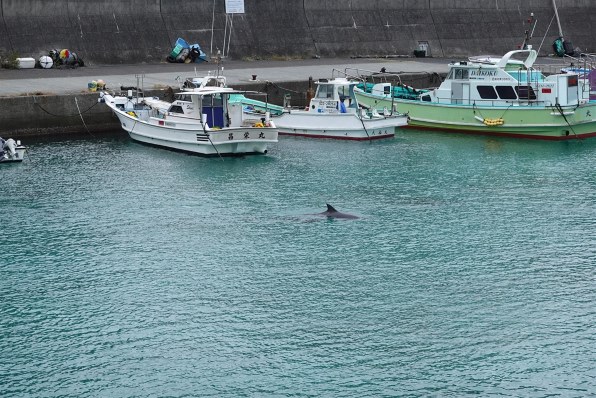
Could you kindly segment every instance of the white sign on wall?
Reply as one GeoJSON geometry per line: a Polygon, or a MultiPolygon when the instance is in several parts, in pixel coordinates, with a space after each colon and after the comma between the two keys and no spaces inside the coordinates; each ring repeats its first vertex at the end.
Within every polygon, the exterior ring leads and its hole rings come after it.
{"type": "Polygon", "coordinates": [[[242,14],[245,12],[244,9],[244,0],[225,0],[225,6],[227,15],[228,14],[235,14],[237,13],[242,14]]]}

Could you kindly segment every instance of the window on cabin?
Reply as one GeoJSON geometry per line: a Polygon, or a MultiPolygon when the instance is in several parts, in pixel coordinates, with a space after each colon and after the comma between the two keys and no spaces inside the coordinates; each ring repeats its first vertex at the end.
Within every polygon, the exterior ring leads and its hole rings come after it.
{"type": "Polygon", "coordinates": [[[509,99],[516,100],[517,96],[512,86],[496,86],[496,90],[498,94],[501,99],[509,99]]]}
{"type": "Polygon", "coordinates": [[[341,99],[342,98],[349,97],[350,95],[350,87],[348,86],[340,86],[342,87],[338,87],[338,93],[341,99]]]}
{"type": "Polygon", "coordinates": [[[171,113],[175,113],[184,114],[184,112],[181,106],[176,105],[172,105],[169,109],[170,114],[171,113]]]}
{"type": "Polygon", "coordinates": [[[468,69],[456,69],[455,72],[455,79],[462,80],[467,80],[469,77],[469,73],[468,69]]]}
{"type": "Polygon", "coordinates": [[[213,78],[209,78],[205,84],[206,87],[218,87],[219,85],[217,79],[213,78]]]}
{"type": "Polygon", "coordinates": [[[519,99],[528,100],[536,100],[536,95],[532,87],[530,86],[516,86],[515,89],[518,95],[519,99]]]}
{"type": "Polygon", "coordinates": [[[320,98],[324,99],[333,98],[333,87],[334,86],[322,84],[324,85],[319,85],[318,90],[317,88],[316,98],[320,98]]]}
{"type": "Polygon", "coordinates": [[[178,94],[176,99],[179,100],[188,102],[192,102],[191,96],[189,95],[182,94],[178,94]]]}
{"type": "Polygon", "coordinates": [[[222,98],[220,94],[215,94],[211,95],[207,95],[203,96],[202,101],[202,103],[203,107],[208,106],[218,107],[222,107],[223,103],[222,98]]]}
{"type": "Polygon", "coordinates": [[[497,99],[498,97],[496,92],[493,86],[480,85],[476,87],[479,94],[482,99],[497,99]]]}

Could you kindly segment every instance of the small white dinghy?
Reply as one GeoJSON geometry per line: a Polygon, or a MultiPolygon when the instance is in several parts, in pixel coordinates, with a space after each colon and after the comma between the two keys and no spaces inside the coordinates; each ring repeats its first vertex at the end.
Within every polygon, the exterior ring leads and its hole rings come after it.
{"type": "Polygon", "coordinates": [[[369,140],[393,137],[395,133],[395,128],[408,124],[408,116],[386,109],[380,113],[374,109],[367,110],[360,106],[354,94],[354,87],[360,82],[341,77],[337,77],[329,80],[323,78],[316,82],[317,89],[306,110],[299,110],[291,109],[273,119],[281,134],[317,138],[329,138],[349,140],[369,140]]]}
{"type": "MultiPolygon", "coordinates": [[[[151,145],[208,156],[259,154],[265,154],[269,144],[278,142],[278,131],[267,112],[264,117],[248,115],[242,111],[242,104],[229,101],[231,95],[250,93],[225,87],[204,87],[175,94],[175,101],[171,103],[132,95],[130,90],[127,96],[115,96],[104,92],[100,93],[100,102],[105,102],[119,119],[122,127],[133,140],[151,145]]],[[[261,93],[249,92],[256,95],[261,93]]]]}
{"type": "Polygon", "coordinates": [[[26,147],[21,144],[20,140],[15,141],[14,139],[10,138],[6,140],[0,137],[0,163],[21,162],[23,161],[26,151],[26,147]]]}

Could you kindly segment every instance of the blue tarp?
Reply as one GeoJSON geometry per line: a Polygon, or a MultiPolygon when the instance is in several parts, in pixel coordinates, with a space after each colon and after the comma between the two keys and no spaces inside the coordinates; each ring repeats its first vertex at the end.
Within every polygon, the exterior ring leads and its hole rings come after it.
{"type": "Polygon", "coordinates": [[[191,45],[190,45],[182,38],[178,38],[170,54],[166,59],[170,62],[176,62],[183,63],[194,62],[198,63],[207,61],[207,57],[205,53],[201,50],[200,45],[196,43],[191,45]]]}

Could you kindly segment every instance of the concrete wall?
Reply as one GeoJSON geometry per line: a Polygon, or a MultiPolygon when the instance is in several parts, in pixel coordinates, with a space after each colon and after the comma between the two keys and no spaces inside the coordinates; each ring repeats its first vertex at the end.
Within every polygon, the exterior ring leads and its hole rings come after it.
{"type": "MultiPolygon", "coordinates": [[[[537,49],[544,37],[541,55],[552,52],[551,45],[558,32],[551,0],[245,0],[245,13],[226,18],[224,0],[0,0],[0,55],[16,52],[21,56],[39,57],[52,49],[67,48],[81,56],[86,62],[100,64],[149,62],[164,61],[178,36],[192,43],[198,42],[207,54],[215,53],[217,48],[227,53],[233,58],[256,57],[367,56],[411,55],[419,41],[428,41],[433,57],[486,54],[499,54],[517,47],[523,40],[524,32],[529,26],[525,21],[532,11],[538,20],[532,43],[537,49]],[[230,42],[223,37],[230,28],[232,32],[230,42]]],[[[596,52],[596,0],[556,0],[565,38],[585,52],[596,52]]]]}

